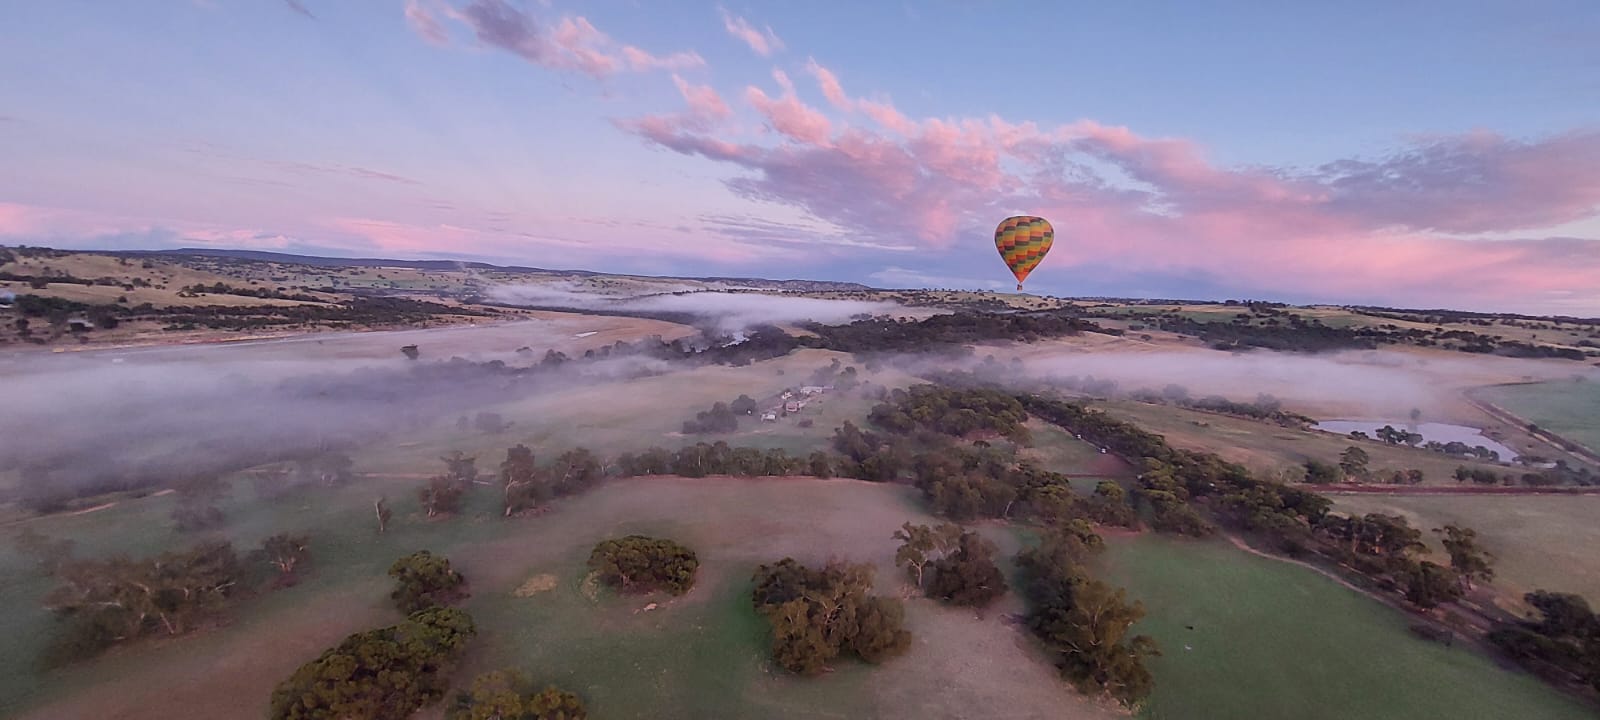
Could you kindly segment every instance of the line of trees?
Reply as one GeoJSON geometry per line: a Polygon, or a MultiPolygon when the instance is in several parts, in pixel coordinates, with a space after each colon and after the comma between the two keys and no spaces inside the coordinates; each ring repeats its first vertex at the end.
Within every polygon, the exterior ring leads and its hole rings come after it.
{"type": "Polygon", "coordinates": [[[260,547],[241,556],[230,541],[213,540],[143,558],[119,554],[103,558],[77,558],[72,540],[51,538],[28,528],[13,538],[18,553],[31,560],[36,571],[53,579],[56,584],[44,597],[44,605],[56,619],[56,636],[41,660],[50,667],[93,657],[114,645],[147,637],[183,635],[222,618],[230,607],[258,590],[293,586],[310,562],[310,543],[306,536],[279,534],[264,539],[260,547]]]}

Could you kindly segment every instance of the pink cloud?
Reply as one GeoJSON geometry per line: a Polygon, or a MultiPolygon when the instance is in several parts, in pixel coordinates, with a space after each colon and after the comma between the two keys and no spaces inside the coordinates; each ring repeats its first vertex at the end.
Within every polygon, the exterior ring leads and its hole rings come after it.
{"type": "Polygon", "coordinates": [[[759,88],[752,86],[746,88],[746,101],[762,114],[773,129],[784,135],[806,144],[824,146],[828,144],[831,131],[831,124],[827,117],[817,110],[808,106],[798,99],[792,82],[782,70],[774,71],[774,77],[784,91],[782,96],[776,99],[769,96],[759,88]]]}
{"type": "MultiPolygon", "coordinates": [[[[480,42],[513,53],[533,64],[559,70],[573,70],[598,78],[604,78],[621,71],[679,70],[705,65],[704,59],[692,50],[659,56],[631,45],[621,45],[597,28],[584,17],[564,17],[552,27],[547,27],[527,13],[501,0],[473,0],[462,8],[447,7],[442,14],[468,26],[480,42]]],[[[413,21],[413,28],[428,39],[428,26],[413,21]]]]}
{"type": "Polygon", "coordinates": [[[742,41],[761,57],[769,57],[775,52],[784,48],[782,40],[775,34],[770,26],[760,31],[742,17],[734,16],[725,9],[719,7],[724,23],[725,29],[734,37],[742,41]]]}
{"type": "Polygon", "coordinates": [[[536,252],[545,263],[578,263],[601,270],[620,254],[675,258],[735,264],[799,258],[800,250],[745,243],[733,238],[696,236],[693,242],[685,242],[685,230],[621,221],[615,218],[573,218],[541,222],[537,230],[494,230],[447,223],[418,223],[378,218],[340,217],[323,222],[324,227],[338,234],[360,238],[372,251],[395,254],[471,254],[508,257],[528,257],[536,252]],[[605,226],[604,239],[598,239],[592,225],[605,226]]]}
{"type": "Polygon", "coordinates": [[[672,77],[674,83],[688,104],[689,111],[693,116],[710,120],[721,120],[731,116],[731,111],[715,89],[709,86],[691,84],[675,73],[672,77]]]}
{"type": "Polygon", "coordinates": [[[439,46],[444,46],[448,44],[449,40],[448,32],[433,11],[424,4],[423,0],[407,0],[404,13],[410,27],[420,36],[430,43],[439,46]]]}
{"type": "Polygon", "coordinates": [[[851,98],[836,74],[812,60],[806,67],[831,107],[845,116],[834,119],[799,100],[786,74],[775,72],[781,97],[748,87],[744,98],[781,136],[776,145],[745,141],[716,128],[655,120],[622,125],[664,148],[742,167],[748,173],[726,182],[735,195],[793,207],[860,238],[890,243],[912,238],[935,251],[983,241],[994,220],[1014,212],[1035,212],[1056,220],[1059,241],[1051,259],[1056,267],[1085,264],[1127,272],[1202,273],[1266,292],[1425,297],[1523,298],[1544,293],[1574,293],[1600,300],[1600,240],[1579,238],[1500,240],[1452,238],[1434,232],[1527,231],[1600,214],[1600,132],[1576,133],[1524,142],[1484,133],[1429,139],[1379,161],[1339,160],[1309,172],[1218,166],[1190,139],[1145,137],[1129,129],[1086,120],[1047,128],[998,118],[909,118],[888,102],[851,98]],[[848,122],[857,113],[873,123],[863,126],[848,122]]]}

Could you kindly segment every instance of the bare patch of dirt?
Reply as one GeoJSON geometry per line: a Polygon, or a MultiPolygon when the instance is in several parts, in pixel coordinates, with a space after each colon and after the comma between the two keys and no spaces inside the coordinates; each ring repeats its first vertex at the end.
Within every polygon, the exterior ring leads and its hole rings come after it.
{"type": "Polygon", "coordinates": [[[558,578],[552,574],[545,573],[534,575],[513,591],[513,595],[520,598],[526,598],[552,590],[560,584],[558,578]]]}

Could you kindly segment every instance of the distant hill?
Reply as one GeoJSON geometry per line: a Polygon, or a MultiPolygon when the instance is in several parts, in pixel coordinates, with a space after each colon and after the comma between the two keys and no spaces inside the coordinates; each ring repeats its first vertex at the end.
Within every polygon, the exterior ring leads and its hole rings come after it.
{"type": "Polygon", "coordinates": [[[483,262],[450,260],[411,260],[368,258],[337,258],[251,250],[200,248],[179,248],[167,250],[108,251],[103,254],[119,256],[207,257],[323,267],[398,267],[433,271],[469,270],[515,273],[532,273],[589,277],[648,277],[660,279],[727,283],[759,288],[813,291],[866,291],[874,288],[858,283],[812,280],[729,277],[654,276],[628,275],[582,270],[562,270],[521,266],[501,266],[483,262]]]}

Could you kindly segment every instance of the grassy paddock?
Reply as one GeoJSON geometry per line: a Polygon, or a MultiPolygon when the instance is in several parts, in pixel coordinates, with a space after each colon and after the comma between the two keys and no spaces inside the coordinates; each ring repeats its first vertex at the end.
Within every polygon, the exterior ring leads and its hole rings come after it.
{"type": "Polygon", "coordinates": [[[1600,453],[1600,378],[1592,378],[1586,381],[1578,382],[1570,380],[1491,387],[1478,391],[1478,396],[1532,422],[1600,453]]]}
{"type": "Polygon", "coordinates": [[[1149,664],[1157,680],[1154,694],[1141,716],[1150,720],[1256,718],[1431,720],[1437,718],[1536,718],[1556,720],[1593,717],[1593,709],[1555,692],[1530,675],[1504,670],[1462,645],[1447,647],[1411,636],[1405,614],[1341,586],[1311,570],[1280,561],[1245,554],[1220,541],[1203,543],[1152,536],[1112,539],[1106,560],[1108,575],[1144,603],[1150,614],[1136,629],[1155,637],[1164,653],[1149,664]]]}
{"type": "Polygon", "coordinates": [[[1497,556],[1495,589],[1514,605],[1521,595],[1536,588],[1579,593],[1600,605],[1600,561],[1591,550],[1600,542],[1600,527],[1594,520],[1600,516],[1600,496],[1423,496],[1395,497],[1346,495],[1334,497],[1336,510],[1357,513],[1381,512],[1406,516],[1413,526],[1422,528],[1431,547],[1443,552],[1430,529],[1454,522],[1477,530],[1483,547],[1497,556]]]}

